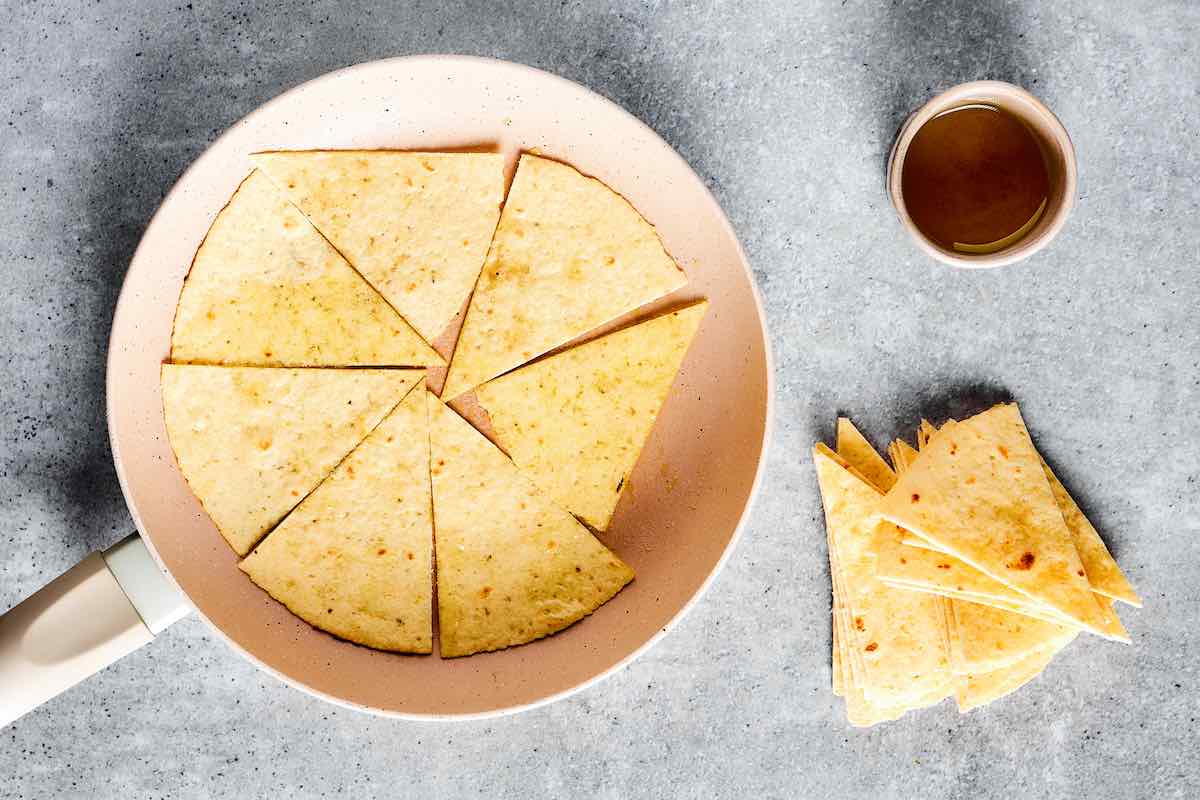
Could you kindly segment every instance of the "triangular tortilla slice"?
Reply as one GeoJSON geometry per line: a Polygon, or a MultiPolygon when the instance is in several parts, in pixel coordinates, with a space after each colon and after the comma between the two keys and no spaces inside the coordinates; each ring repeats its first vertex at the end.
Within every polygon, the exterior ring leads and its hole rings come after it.
{"type": "Polygon", "coordinates": [[[596,179],[586,177],[566,164],[527,154],[521,157],[501,218],[473,295],[452,360],[442,396],[449,400],[621,315],[685,285],[685,275],[663,247],[654,228],[625,199],[596,179]]]}
{"type": "MultiPolygon", "coordinates": [[[[843,466],[883,495],[885,491],[881,486],[890,486],[895,480],[895,473],[847,418],[839,418],[837,442],[839,449],[835,456],[843,466]],[[874,474],[874,479],[869,479],[866,473],[874,474]]],[[[869,724],[894,718],[908,711],[934,704],[950,694],[955,683],[951,675],[947,670],[941,680],[932,680],[924,693],[898,705],[879,705],[867,700],[860,685],[853,686],[847,697],[848,717],[852,724],[869,724]]],[[[945,616],[948,612],[948,600],[939,596],[935,601],[935,626],[943,633],[943,651],[949,654],[950,640],[945,627],[945,616]]],[[[889,523],[877,523],[872,537],[871,548],[876,547],[880,538],[895,538],[900,530],[889,523]]],[[[845,581],[837,563],[836,548],[831,550],[831,572],[844,587],[845,581]]],[[[866,680],[861,675],[864,665],[856,647],[852,654],[860,672],[859,684],[866,680]]],[[[851,620],[847,615],[845,625],[851,620]]]]}
{"type": "Polygon", "coordinates": [[[885,706],[906,704],[945,684],[949,661],[938,598],[885,586],[874,578],[869,549],[875,523],[874,508],[882,495],[845,466],[835,454],[820,443],[813,452],[829,533],[833,542],[836,564],[844,585],[852,656],[863,662],[864,692],[870,701],[885,706]]]}
{"type": "Polygon", "coordinates": [[[1141,608],[1142,602],[1113,558],[1096,530],[1044,460],[1042,464],[1056,501],[1072,536],[1072,540],[1079,555],[1089,584],[1094,592],[1119,601],[1141,608]]]}
{"type": "Polygon", "coordinates": [[[430,394],[431,473],[436,531],[438,606],[441,656],[452,657],[499,649],[534,640],[563,629],[596,610],[635,577],[633,571],[567,512],[557,507],[528,480],[504,454],[452,410],[430,394]]]}
{"type": "MultiPolygon", "coordinates": [[[[886,721],[895,720],[908,711],[936,704],[953,692],[955,684],[952,674],[947,671],[945,681],[937,682],[926,691],[912,698],[909,702],[896,705],[880,705],[869,700],[863,692],[864,676],[862,659],[853,657],[856,653],[851,652],[847,643],[853,638],[847,633],[850,617],[842,601],[844,581],[832,542],[829,540],[830,567],[834,592],[833,605],[834,623],[833,627],[834,647],[835,692],[843,695],[846,703],[847,719],[853,727],[867,727],[886,721]]],[[[945,646],[948,653],[948,640],[945,646]]]]}
{"type": "Polygon", "coordinates": [[[897,439],[889,445],[888,449],[889,457],[891,458],[894,470],[898,473],[906,469],[919,456],[919,452],[905,442],[901,439],[897,439]]]}
{"type": "MultiPolygon", "coordinates": [[[[987,606],[1057,624],[1078,627],[1074,621],[1065,617],[1055,610],[1034,603],[1026,598],[1016,602],[1003,599],[997,597],[928,586],[923,584],[907,583],[886,578],[880,578],[883,583],[897,588],[937,595],[947,600],[956,599],[987,606]]],[[[1112,610],[1113,601],[1108,597],[1097,596],[1097,600],[1113,618],[1114,622],[1110,630],[1108,638],[1129,643],[1129,635],[1112,610]]]]}
{"type": "Polygon", "coordinates": [[[1037,605],[1049,613],[1057,613],[1048,607],[1037,604],[1026,596],[943,551],[909,546],[903,543],[908,535],[904,529],[892,527],[899,535],[880,537],[876,542],[876,576],[890,582],[927,586],[936,591],[943,591],[949,596],[976,595],[982,597],[992,597],[1015,604],[1037,605]]]}
{"type": "Polygon", "coordinates": [[[491,153],[437,153],[354,150],[270,152],[254,154],[253,160],[349,261],[428,342],[436,338],[460,310],[475,283],[495,228],[504,192],[503,155],[491,153]]]}
{"type": "Polygon", "coordinates": [[[960,423],[949,423],[924,444],[919,458],[905,471],[879,507],[881,516],[943,547],[948,552],[1038,602],[1051,607],[1090,630],[1106,637],[1109,622],[1092,594],[1076,549],[1016,406],[1005,403],[960,423]]]}
{"type": "Polygon", "coordinates": [[[1057,650],[1051,649],[1034,652],[1013,664],[995,671],[966,676],[956,693],[956,700],[960,713],[966,713],[976,708],[981,707],[1012,693],[1041,674],[1061,648],[1057,650]]]}
{"type": "MultiPolygon", "coordinates": [[[[948,598],[956,598],[1023,615],[1058,626],[1071,626],[1071,621],[1052,609],[1037,603],[944,552],[904,546],[902,542],[909,536],[908,532],[894,526],[879,526],[874,544],[876,556],[876,576],[883,582],[895,587],[941,595],[947,598],[943,609],[949,614],[954,614],[954,606],[948,598]]],[[[898,474],[903,472],[920,454],[901,439],[897,439],[889,445],[889,453],[898,474]]],[[[1020,625],[1019,621],[1010,624],[1020,625]]]]}
{"type": "Polygon", "coordinates": [[[373,432],[238,565],[254,582],[311,625],[353,642],[380,649],[403,652],[430,653],[432,645],[432,510],[430,498],[427,411],[424,385],[421,381],[373,432]]]}
{"type": "Polygon", "coordinates": [[[282,195],[262,172],[256,170],[247,177],[214,221],[194,259],[180,295],[172,339],[171,359],[178,362],[256,366],[411,366],[442,365],[443,361],[282,195]]]}
{"type": "Polygon", "coordinates": [[[285,369],[164,364],[160,376],[167,433],[183,475],[226,540],[240,556],[245,554],[321,481],[392,410],[424,374],[423,370],[335,369],[285,369]]]}
{"type": "Polygon", "coordinates": [[[836,557],[836,550],[830,537],[828,546],[833,594],[833,620],[834,668],[841,671],[841,693],[844,697],[848,722],[855,727],[868,727],[886,721],[897,719],[909,709],[905,705],[881,707],[867,699],[863,691],[864,678],[862,660],[854,657],[849,644],[852,638],[848,632],[849,614],[844,605],[844,581],[836,557]]]}
{"type": "MultiPolygon", "coordinates": [[[[936,433],[938,429],[926,419],[922,419],[918,427],[917,438],[917,449],[918,453],[922,451],[936,433]]],[[[952,422],[955,420],[948,420],[952,422]]]]}
{"type": "Polygon", "coordinates": [[[558,505],[570,511],[597,530],[605,530],[707,307],[706,301],[608,335],[514,371],[478,387],[475,395],[490,417],[497,441],[522,471],[558,505]]]}
{"type": "Polygon", "coordinates": [[[951,605],[955,619],[955,635],[952,643],[953,671],[960,674],[978,674],[1008,667],[1034,653],[1050,651],[1056,652],[1076,637],[1079,631],[1077,627],[1053,623],[983,605],[961,600],[952,600],[951,605]]]}
{"type": "MultiPolygon", "coordinates": [[[[1039,459],[1059,509],[1071,534],[1071,539],[1079,556],[1092,591],[1100,595],[1140,607],[1142,602],[1112,557],[1100,536],[1074,500],[1039,454],[1039,459]]],[[[945,553],[939,545],[907,531],[902,544],[945,553]]],[[[936,430],[929,422],[923,420],[918,435],[919,439],[928,440],[936,430]]]]}
{"type": "Polygon", "coordinates": [[[848,418],[839,417],[837,424],[836,452],[859,471],[876,488],[885,493],[891,488],[896,478],[893,471],[874,448],[848,418]]]}

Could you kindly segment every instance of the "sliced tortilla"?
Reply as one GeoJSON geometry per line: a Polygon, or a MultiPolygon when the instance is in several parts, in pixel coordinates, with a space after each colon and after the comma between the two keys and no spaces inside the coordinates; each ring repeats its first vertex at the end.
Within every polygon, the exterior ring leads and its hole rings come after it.
{"type": "Polygon", "coordinates": [[[955,619],[955,635],[952,641],[953,662],[952,670],[960,674],[978,674],[1008,667],[1034,653],[1050,651],[1057,652],[1077,635],[1080,630],[1076,627],[1049,622],[987,606],[955,599],[951,604],[955,619]]]}
{"type": "Polygon", "coordinates": [[[1042,650],[1031,654],[1010,666],[994,671],[966,676],[956,693],[956,700],[960,713],[965,713],[995,701],[1017,690],[1041,674],[1056,654],[1056,650],[1042,650]]]}
{"type": "Polygon", "coordinates": [[[608,335],[514,371],[478,387],[475,397],[488,413],[499,444],[523,472],[558,505],[571,512],[597,530],[605,530],[708,305],[702,302],[608,335]]]}
{"type": "Polygon", "coordinates": [[[252,159],[345,257],[428,342],[436,338],[460,310],[475,284],[499,216],[504,191],[503,156],[492,153],[431,153],[376,150],[268,152],[255,154],[252,159]]]}
{"type": "Polygon", "coordinates": [[[443,361],[282,195],[262,172],[256,170],[249,175],[214,221],[196,255],[181,292],[172,335],[171,358],[177,362],[258,366],[411,366],[442,365],[443,361]]]}
{"type": "Polygon", "coordinates": [[[633,571],[567,512],[557,507],[527,479],[504,454],[453,411],[429,393],[431,469],[436,534],[438,606],[441,656],[452,657],[493,650],[531,641],[563,629],[596,610],[635,577],[633,571]]]}
{"type": "Polygon", "coordinates": [[[919,456],[919,452],[913,448],[901,439],[897,439],[889,445],[888,452],[891,459],[894,470],[898,473],[905,469],[919,456]]]}
{"type": "Polygon", "coordinates": [[[432,647],[432,512],[429,481],[428,432],[424,383],[420,381],[367,438],[238,565],[254,582],[311,625],[350,641],[379,649],[428,654],[432,647]]]}
{"type": "Polygon", "coordinates": [[[1072,540],[1079,555],[1089,584],[1094,592],[1141,608],[1142,602],[1113,558],[1096,530],[1047,464],[1042,459],[1042,465],[1057,503],[1072,536],[1072,540]]]}
{"type": "MultiPolygon", "coordinates": [[[[1101,538],[1072,497],[1039,454],[1039,459],[1059,509],[1070,532],[1072,542],[1079,555],[1089,584],[1094,593],[1140,607],[1142,602],[1111,555],[1101,538]]],[[[907,531],[903,543],[909,546],[945,552],[939,545],[907,531]]],[[[922,421],[919,438],[928,439],[937,431],[929,422],[922,421]]]]}
{"type": "MultiPolygon", "coordinates": [[[[857,682],[851,677],[851,687],[846,695],[848,718],[852,725],[867,726],[883,721],[892,720],[909,711],[935,704],[951,693],[955,682],[948,670],[941,680],[934,679],[923,693],[895,705],[877,704],[866,698],[861,684],[867,679],[861,674],[865,667],[856,647],[849,660],[857,665],[859,676],[857,682]]],[[[886,492],[881,486],[890,486],[895,480],[895,473],[847,418],[839,418],[837,445],[839,449],[836,455],[843,465],[860,479],[870,484],[882,495],[886,492]],[[869,478],[867,473],[872,473],[875,478],[869,478]]],[[[943,633],[943,651],[949,654],[950,642],[944,623],[949,601],[939,596],[934,602],[940,612],[935,617],[935,626],[943,633]]],[[[899,534],[899,529],[887,523],[876,524],[872,545],[881,538],[888,536],[887,529],[899,534]]],[[[838,584],[845,586],[845,580],[836,564],[836,551],[831,549],[831,574],[836,574],[838,584]]],[[[849,613],[842,609],[845,620],[843,626],[850,624],[849,613]]],[[[847,645],[838,641],[844,652],[847,645]]]]}
{"type": "Polygon", "coordinates": [[[921,455],[902,476],[878,508],[883,517],[933,542],[965,562],[1036,601],[1049,606],[1093,632],[1113,639],[1110,622],[1090,590],[1080,560],[1016,405],[1004,403],[960,423],[949,423],[924,443],[921,455]]]}
{"type": "MultiPolygon", "coordinates": [[[[918,453],[923,450],[932,438],[937,432],[938,428],[926,419],[923,418],[919,424],[917,434],[917,449],[918,453]]],[[[951,419],[949,422],[956,421],[951,419]]]]}
{"type": "Polygon", "coordinates": [[[654,228],[625,199],[596,179],[586,177],[568,165],[525,153],[521,158],[488,254],[474,292],[451,363],[442,396],[449,400],[621,315],[683,286],[687,278],[663,247],[654,228]]]}
{"type": "MultiPolygon", "coordinates": [[[[880,580],[886,584],[897,588],[937,595],[949,600],[953,599],[962,600],[999,609],[1045,621],[1068,626],[1076,626],[1075,622],[1065,617],[1056,611],[1032,602],[1026,598],[1019,602],[1015,602],[991,596],[957,591],[952,589],[934,588],[921,584],[912,584],[885,578],[880,580]]],[[[1130,637],[1112,609],[1113,601],[1109,598],[1098,595],[1097,600],[1113,617],[1115,622],[1112,628],[1113,638],[1117,640],[1127,642],[1130,637]]]]}
{"type": "Polygon", "coordinates": [[[846,706],[847,720],[853,727],[868,727],[886,721],[897,719],[905,713],[907,707],[902,705],[886,707],[880,706],[867,699],[863,692],[862,660],[853,657],[847,644],[852,638],[848,632],[849,615],[844,606],[844,582],[836,558],[836,551],[830,538],[828,542],[833,593],[834,667],[841,672],[841,687],[846,706]]]}
{"type": "Polygon", "coordinates": [[[331,369],[286,369],[164,364],[161,375],[164,415],[169,439],[184,477],[226,540],[240,556],[245,554],[320,482],[392,410],[424,374],[423,370],[331,369]]]}
{"type": "Polygon", "coordinates": [[[836,452],[865,476],[874,487],[885,493],[891,488],[896,478],[893,471],[874,448],[848,418],[839,417],[837,424],[836,452]]]}
{"type": "Polygon", "coordinates": [[[848,632],[852,657],[863,662],[864,693],[869,701],[884,706],[902,705],[916,700],[945,685],[949,659],[945,647],[944,620],[936,597],[887,587],[874,578],[870,550],[879,492],[846,467],[834,453],[820,443],[813,452],[829,533],[833,542],[837,568],[841,576],[849,618],[848,632]]]}
{"type": "Polygon", "coordinates": [[[862,658],[854,658],[846,643],[853,638],[847,633],[850,617],[842,601],[844,581],[836,559],[836,552],[830,540],[829,545],[831,576],[834,589],[833,611],[834,617],[834,661],[835,675],[840,674],[840,688],[835,677],[835,693],[839,687],[845,700],[848,720],[853,727],[869,727],[878,723],[897,719],[908,711],[933,705],[953,693],[955,685],[952,674],[947,671],[946,681],[936,682],[929,689],[913,698],[908,702],[895,705],[881,705],[868,700],[863,691],[864,678],[862,658]]]}
{"type": "Polygon", "coordinates": [[[965,593],[986,597],[992,597],[1015,604],[1033,604],[1029,598],[951,555],[943,552],[903,545],[906,532],[893,526],[893,530],[900,532],[898,536],[881,537],[876,544],[876,574],[880,579],[898,583],[921,585],[958,594],[949,596],[959,596],[965,593]]]}

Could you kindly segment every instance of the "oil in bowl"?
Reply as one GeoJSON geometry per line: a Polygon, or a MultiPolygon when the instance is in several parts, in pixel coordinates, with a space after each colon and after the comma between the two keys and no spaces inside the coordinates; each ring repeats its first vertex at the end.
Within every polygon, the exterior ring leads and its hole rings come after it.
{"type": "Polygon", "coordinates": [[[1035,227],[1046,208],[1050,182],[1046,161],[1037,139],[1021,120],[995,105],[976,103],[947,110],[926,122],[913,137],[902,165],[901,190],[907,213],[922,234],[941,248],[965,254],[996,253],[1018,242],[1035,227]]]}

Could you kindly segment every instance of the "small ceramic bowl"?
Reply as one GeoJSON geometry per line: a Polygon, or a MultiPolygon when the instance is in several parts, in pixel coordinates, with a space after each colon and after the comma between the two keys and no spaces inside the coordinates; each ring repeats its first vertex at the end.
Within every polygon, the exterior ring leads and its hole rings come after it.
{"type": "Polygon", "coordinates": [[[1073,145],[1062,123],[1043,103],[1022,88],[1000,81],[977,81],[958,85],[938,95],[912,114],[900,129],[888,161],[887,186],[891,201],[901,222],[922,250],[939,261],[961,268],[985,268],[1007,265],[1026,258],[1045,247],[1061,230],[1073,206],[1077,183],[1077,167],[1073,145]],[[1050,181],[1050,190],[1045,210],[1033,229],[1008,247],[992,253],[965,253],[947,249],[932,241],[921,233],[907,211],[901,188],[904,162],[910,145],[920,128],[936,116],[949,110],[972,104],[987,104],[1000,108],[1021,120],[1035,136],[1043,152],[1050,181]]]}

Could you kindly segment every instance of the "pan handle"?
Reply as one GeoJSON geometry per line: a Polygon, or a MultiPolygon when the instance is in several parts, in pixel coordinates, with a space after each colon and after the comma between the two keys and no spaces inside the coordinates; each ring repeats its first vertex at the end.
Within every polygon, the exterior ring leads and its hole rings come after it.
{"type": "Polygon", "coordinates": [[[0,729],[153,639],[156,634],[192,610],[185,599],[153,559],[139,535],[133,534],[104,552],[94,552],[23,602],[0,617],[0,729]]]}

